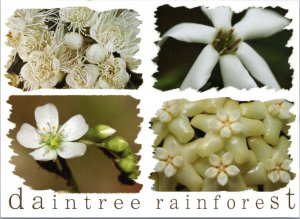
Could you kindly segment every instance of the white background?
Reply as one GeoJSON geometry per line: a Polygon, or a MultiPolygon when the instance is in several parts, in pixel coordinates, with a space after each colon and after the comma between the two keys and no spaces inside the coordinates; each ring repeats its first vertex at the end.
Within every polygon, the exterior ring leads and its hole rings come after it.
{"type": "Polygon", "coordinates": [[[137,1],[120,0],[96,1],[34,0],[1,0],[1,7],[1,217],[103,217],[107,216],[118,217],[164,216],[173,217],[187,216],[192,217],[224,216],[229,217],[253,216],[266,217],[292,217],[299,216],[299,101],[299,10],[298,1],[261,1],[212,1],[186,1],[157,1],[151,0],[137,1]],[[190,193],[183,192],[177,193],[168,193],[154,192],[150,189],[153,183],[147,176],[152,172],[155,162],[152,157],[152,143],[155,137],[149,128],[149,122],[165,100],[183,98],[191,100],[197,100],[203,98],[221,97],[224,96],[240,100],[266,100],[284,98],[295,103],[292,112],[297,115],[296,122],[291,126],[292,144],[290,151],[293,159],[292,170],[298,175],[287,187],[278,191],[269,193],[260,193],[248,191],[242,192],[224,192],[210,193],[206,192],[190,193]],[[11,141],[7,137],[8,131],[15,126],[8,121],[11,106],[6,103],[10,95],[130,95],[141,100],[139,116],[143,117],[142,128],[136,142],[142,146],[140,152],[141,157],[140,166],[142,173],[138,180],[144,186],[139,194],[87,194],[94,204],[92,210],[86,210],[84,199],[86,195],[57,194],[57,205],[60,210],[51,210],[52,199],[55,192],[51,191],[33,191],[28,187],[23,185],[23,180],[13,174],[14,166],[9,162],[14,152],[9,147],[11,141]],[[219,92],[212,90],[203,93],[199,93],[192,90],[161,92],[152,88],[154,80],[151,75],[156,71],[156,65],[151,61],[157,54],[158,49],[153,42],[159,40],[159,35],[155,30],[155,22],[154,13],[157,7],[164,4],[175,6],[195,7],[204,5],[213,7],[229,5],[236,13],[251,6],[280,6],[289,10],[287,17],[294,20],[287,28],[293,30],[293,36],[288,45],[293,47],[293,53],[290,59],[290,63],[294,70],[293,86],[291,90],[282,90],[277,92],[265,89],[253,89],[249,91],[237,91],[233,89],[224,89],[219,92]],[[69,6],[86,6],[98,11],[120,8],[129,8],[138,12],[143,23],[140,27],[141,31],[139,36],[142,40],[137,58],[142,59],[142,63],[137,72],[143,72],[144,84],[137,91],[127,90],[62,90],[40,90],[28,92],[24,92],[8,85],[8,81],[4,76],[5,70],[4,66],[7,60],[10,49],[5,44],[6,34],[8,30],[5,23],[17,8],[55,8],[69,6]],[[25,210],[13,210],[8,205],[9,196],[17,191],[19,186],[23,187],[24,204],[25,210]],[[46,209],[42,210],[32,210],[32,198],[37,195],[42,196],[44,200],[46,209]],[[78,210],[65,210],[64,198],[76,198],[78,210]],[[296,202],[296,208],[292,210],[288,209],[286,192],[287,194],[289,186],[295,194],[291,201],[296,202]],[[279,196],[280,209],[270,210],[270,196],[279,196]],[[196,209],[196,198],[203,198],[207,200],[207,210],[196,209]],[[116,210],[113,206],[113,202],[117,197],[124,201],[124,209],[116,210]],[[130,201],[135,198],[140,199],[141,207],[137,210],[131,210],[130,201]],[[172,198],[178,198],[179,210],[170,210],[169,205],[172,198]],[[107,198],[107,204],[103,210],[98,209],[97,198],[107,198]],[[236,206],[234,210],[229,210],[226,206],[229,198],[236,199],[236,206]],[[262,210],[256,210],[255,203],[258,198],[264,199],[265,204],[262,210]],[[215,211],[213,199],[217,193],[222,195],[218,205],[219,209],[215,211]],[[156,209],[156,199],[165,198],[160,211],[156,209]],[[250,202],[246,205],[247,209],[242,209],[242,198],[249,198],[250,202]],[[190,209],[185,209],[186,205],[185,199],[188,193],[190,200],[190,209]]]}

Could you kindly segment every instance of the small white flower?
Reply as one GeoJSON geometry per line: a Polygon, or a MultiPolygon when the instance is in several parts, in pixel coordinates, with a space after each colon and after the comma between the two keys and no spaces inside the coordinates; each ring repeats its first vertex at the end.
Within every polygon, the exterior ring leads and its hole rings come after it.
{"type": "Polygon", "coordinates": [[[78,33],[74,32],[69,32],[64,35],[64,41],[63,41],[66,46],[70,49],[73,50],[77,50],[82,46],[84,39],[82,35],[78,33]]]}
{"type": "Polygon", "coordinates": [[[263,58],[252,48],[244,41],[246,40],[262,38],[270,36],[278,32],[290,23],[290,20],[268,9],[254,8],[248,9],[243,19],[233,26],[231,24],[231,19],[233,13],[229,7],[218,7],[214,9],[209,9],[202,6],[202,10],[212,22],[214,27],[193,23],[182,23],[175,26],[168,30],[162,37],[162,44],[167,37],[172,37],[178,40],[190,43],[202,43],[207,45],[201,52],[181,85],[181,90],[190,87],[197,90],[204,86],[210,77],[213,69],[219,60],[224,86],[232,86],[240,89],[256,87],[256,83],[249,74],[268,87],[279,89],[280,87],[269,67],[263,58]]]}
{"type": "Polygon", "coordinates": [[[276,100],[272,101],[271,100],[268,104],[267,102],[268,108],[268,110],[270,114],[274,116],[279,118],[280,119],[287,119],[291,118],[292,114],[290,111],[290,109],[293,105],[293,104],[285,100],[276,100]]]}
{"type": "Polygon", "coordinates": [[[107,57],[108,53],[108,52],[104,47],[99,44],[93,44],[87,48],[86,51],[86,58],[89,62],[93,64],[97,64],[103,61],[107,57]]]}
{"type": "Polygon", "coordinates": [[[111,56],[104,61],[98,64],[98,70],[100,75],[99,77],[99,81],[98,85],[100,88],[109,89],[122,89],[126,86],[128,82],[130,77],[126,70],[126,65],[125,61],[121,58],[116,58],[112,56],[111,56]]]}
{"type": "Polygon", "coordinates": [[[136,37],[139,32],[138,26],[141,22],[136,18],[138,14],[132,11],[124,10],[120,13],[120,10],[110,10],[100,14],[96,24],[91,27],[90,32],[91,37],[99,44],[106,48],[110,53],[117,52],[121,55],[121,57],[127,60],[127,57],[132,57],[138,50],[138,44],[140,41],[140,39],[136,37]]]}
{"type": "Polygon", "coordinates": [[[267,175],[269,180],[274,183],[280,182],[284,183],[288,183],[291,179],[290,172],[289,174],[290,169],[290,165],[292,162],[292,160],[288,159],[285,158],[282,151],[278,151],[274,153],[272,159],[269,159],[265,161],[265,169],[266,169],[268,173],[267,175]]]}
{"type": "Polygon", "coordinates": [[[177,169],[181,167],[183,163],[183,158],[180,154],[179,150],[176,145],[169,144],[166,148],[160,147],[156,148],[156,153],[155,155],[156,157],[159,161],[156,165],[154,169],[158,172],[164,172],[167,177],[170,177],[176,174],[177,170],[177,169]]]}
{"type": "Polygon", "coordinates": [[[182,110],[183,106],[183,100],[172,100],[170,101],[166,101],[163,105],[162,109],[159,109],[156,114],[161,122],[165,123],[169,122],[176,117],[177,117],[182,110]]]}
{"type": "Polygon", "coordinates": [[[79,33],[84,32],[87,27],[91,27],[96,21],[98,14],[93,10],[86,7],[70,7],[66,8],[61,8],[59,11],[59,15],[61,20],[66,23],[69,23],[68,29],[74,31],[78,30],[79,33]]]}
{"type": "Polygon", "coordinates": [[[209,162],[211,166],[205,172],[205,176],[209,178],[217,178],[217,181],[219,185],[224,186],[228,183],[228,177],[232,177],[237,175],[240,171],[238,167],[237,166],[232,164],[233,160],[233,155],[229,152],[227,152],[223,154],[221,158],[219,156],[215,154],[211,154],[209,157],[209,162]]]}
{"type": "Polygon", "coordinates": [[[234,134],[239,134],[242,130],[242,125],[239,120],[240,120],[240,110],[236,110],[231,112],[226,112],[226,111],[222,109],[218,109],[217,111],[216,118],[214,121],[213,119],[210,125],[213,130],[213,131],[219,133],[222,138],[229,138],[234,134]]]}
{"type": "Polygon", "coordinates": [[[30,90],[41,88],[51,88],[55,86],[58,82],[60,78],[60,63],[58,59],[54,56],[50,47],[46,47],[43,51],[33,51],[29,56],[28,61],[22,68],[20,72],[21,79],[24,81],[24,88],[30,90]]]}
{"type": "Polygon", "coordinates": [[[96,82],[99,75],[98,67],[96,65],[90,64],[86,64],[83,66],[77,66],[79,67],[74,66],[74,69],[69,72],[66,77],[66,82],[70,87],[71,88],[94,88],[95,86],[95,82],[96,82]]]}
{"type": "Polygon", "coordinates": [[[22,125],[17,135],[17,141],[23,146],[32,149],[36,149],[29,154],[36,160],[44,161],[55,160],[58,155],[63,158],[67,159],[76,157],[81,156],[85,153],[86,149],[86,145],[82,143],[76,142],[72,142],[79,139],[88,131],[88,126],[85,121],[82,115],[78,115],[74,116],[68,120],[65,124],[60,127],[59,124],[59,120],[57,108],[52,104],[48,104],[36,108],[35,113],[35,117],[37,128],[34,127],[26,123],[22,125]]]}

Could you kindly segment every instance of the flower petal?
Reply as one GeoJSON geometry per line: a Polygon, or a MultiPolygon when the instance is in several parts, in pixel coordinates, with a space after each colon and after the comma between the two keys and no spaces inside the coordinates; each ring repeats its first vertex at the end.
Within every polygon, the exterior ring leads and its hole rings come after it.
{"type": "Polygon", "coordinates": [[[231,122],[235,122],[239,120],[241,112],[240,114],[240,110],[234,110],[236,111],[232,111],[229,115],[229,119],[231,122]]]}
{"type": "Polygon", "coordinates": [[[291,179],[290,174],[286,171],[281,171],[279,172],[280,180],[280,181],[284,183],[288,183],[291,179]]]}
{"type": "Polygon", "coordinates": [[[172,164],[176,167],[181,167],[183,163],[183,157],[181,156],[175,156],[172,160],[172,164]]]}
{"type": "Polygon", "coordinates": [[[210,168],[206,169],[205,174],[206,177],[211,178],[215,178],[216,177],[218,173],[218,169],[214,167],[208,167],[210,168]]]}
{"type": "Polygon", "coordinates": [[[170,122],[172,119],[171,115],[168,111],[161,109],[159,111],[158,109],[157,115],[160,121],[164,123],[170,122]]]}
{"type": "Polygon", "coordinates": [[[38,129],[43,133],[56,132],[57,129],[59,124],[59,120],[58,113],[57,109],[54,104],[48,103],[48,104],[36,108],[35,113],[35,118],[37,125],[38,129]]]}
{"type": "Polygon", "coordinates": [[[158,172],[163,172],[166,166],[166,162],[159,161],[154,168],[155,171],[158,172]]]}
{"type": "Polygon", "coordinates": [[[78,157],[84,155],[86,151],[87,146],[85,144],[77,142],[62,142],[59,149],[57,149],[57,152],[60,157],[67,159],[78,157]]]}
{"type": "Polygon", "coordinates": [[[212,22],[214,26],[215,27],[219,29],[229,29],[232,27],[231,22],[233,12],[232,11],[229,7],[217,7],[213,9],[205,8],[207,7],[201,7],[202,10],[212,22]]]}
{"type": "Polygon", "coordinates": [[[276,168],[276,164],[273,159],[269,159],[265,161],[264,164],[266,170],[269,171],[274,170],[276,168]]]}
{"type": "Polygon", "coordinates": [[[192,23],[181,23],[177,25],[176,25],[168,30],[167,32],[163,34],[162,39],[159,43],[160,47],[164,43],[167,38],[170,37],[177,39],[177,40],[189,43],[199,43],[208,44],[212,43],[213,40],[217,32],[215,28],[208,26],[200,24],[192,23]]]}
{"type": "Polygon", "coordinates": [[[223,172],[219,173],[219,174],[217,178],[217,181],[219,185],[224,186],[228,183],[228,176],[223,172]]]}
{"type": "Polygon", "coordinates": [[[224,138],[230,138],[232,133],[231,132],[230,128],[229,127],[226,127],[222,128],[220,132],[220,136],[224,138]]]}
{"type": "Polygon", "coordinates": [[[240,134],[238,133],[242,132],[242,126],[243,128],[242,123],[238,122],[234,122],[236,123],[232,123],[230,127],[232,132],[235,134],[240,134]]]}
{"type": "Polygon", "coordinates": [[[286,159],[282,162],[281,167],[281,168],[288,171],[289,169],[290,171],[290,165],[292,162],[292,160],[286,159]]]}
{"type": "Polygon", "coordinates": [[[241,37],[245,40],[261,38],[270,36],[280,31],[291,22],[290,20],[273,11],[266,9],[256,8],[252,8],[247,10],[246,14],[241,21],[234,25],[235,32],[237,36],[241,37]]]}
{"type": "Polygon", "coordinates": [[[165,169],[164,172],[167,177],[170,177],[176,174],[177,170],[176,169],[173,165],[169,164],[168,164],[165,169]]]}
{"type": "Polygon", "coordinates": [[[219,59],[219,55],[217,51],[211,46],[213,45],[207,45],[201,52],[192,66],[180,87],[181,90],[185,89],[189,87],[190,87],[197,90],[204,86],[210,77],[213,70],[219,59]]]}
{"type": "Polygon", "coordinates": [[[216,167],[220,165],[221,161],[218,155],[214,154],[211,154],[209,157],[209,162],[212,166],[216,167]]]}
{"type": "Polygon", "coordinates": [[[223,123],[216,119],[212,119],[210,122],[211,129],[215,132],[217,132],[223,127],[223,123]]]}
{"type": "Polygon", "coordinates": [[[230,176],[235,176],[240,172],[239,168],[235,165],[231,165],[226,168],[226,173],[230,176]]]}
{"type": "Polygon", "coordinates": [[[240,89],[246,88],[247,89],[251,88],[256,87],[256,83],[242,64],[240,60],[234,55],[224,55],[220,57],[220,65],[223,82],[225,87],[231,86],[240,89]]]}
{"type": "Polygon", "coordinates": [[[280,89],[280,86],[277,81],[266,62],[265,61],[255,50],[246,43],[245,42],[241,42],[237,51],[236,54],[239,58],[243,64],[245,66],[252,76],[265,85],[271,88],[280,89]]]}
{"type": "Polygon", "coordinates": [[[278,172],[279,171],[272,171],[270,172],[269,172],[267,176],[268,176],[268,178],[271,182],[275,183],[279,181],[280,176],[278,172]]]}
{"type": "Polygon", "coordinates": [[[222,164],[227,166],[228,165],[232,163],[233,161],[233,155],[229,152],[227,152],[223,154],[221,160],[222,160],[222,164]]]}
{"type": "Polygon", "coordinates": [[[38,149],[37,149],[30,153],[31,156],[36,160],[42,161],[46,161],[55,160],[57,157],[57,152],[54,150],[48,150],[50,149],[46,146],[42,147],[38,149]]]}
{"type": "Polygon", "coordinates": [[[219,120],[223,122],[226,122],[228,118],[227,112],[224,110],[220,108],[218,108],[217,111],[217,115],[216,115],[219,120]]]}
{"type": "Polygon", "coordinates": [[[59,133],[62,134],[64,142],[65,141],[73,141],[78,139],[82,137],[88,130],[88,126],[85,121],[85,120],[82,115],[76,115],[71,118],[60,128],[59,133]]]}
{"type": "Polygon", "coordinates": [[[156,154],[155,154],[158,159],[162,160],[166,160],[168,157],[168,153],[167,149],[161,147],[157,147],[155,151],[156,151],[156,154]]]}
{"type": "Polygon", "coordinates": [[[22,125],[18,133],[17,134],[17,141],[23,146],[27,148],[35,149],[41,147],[41,136],[39,135],[34,127],[26,123],[22,125]]]}

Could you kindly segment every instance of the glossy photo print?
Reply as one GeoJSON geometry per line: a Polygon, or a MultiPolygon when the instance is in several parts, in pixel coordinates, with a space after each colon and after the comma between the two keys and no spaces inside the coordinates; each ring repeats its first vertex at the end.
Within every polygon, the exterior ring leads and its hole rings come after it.
{"type": "Polygon", "coordinates": [[[247,8],[240,12],[235,12],[229,7],[218,6],[214,8],[203,6],[189,9],[185,7],[180,7],[174,8],[168,5],[159,6],[156,12],[156,29],[160,35],[160,39],[157,43],[160,49],[158,55],[154,60],[158,66],[158,72],[153,75],[157,81],[153,87],[162,90],[168,90],[178,88],[182,90],[189,88],[202,91],[212,88],[220,89],[226,87],[234,87],[240,89],[250,89],[256,87],[265,87],[276,90],[283,89],[290,89],[292,85],[292,79],[293,71],[290,66],[289,62],[289,58],[292,52],[292,48],[286,46],[293,32],[288,26],[293,21],[285,16],[288,10],[278,7],[274,8],[270,7],[263,8],[253,7],[247,8]]]}
{"type": "Polygon", "coordinates": [[[9,29],[7,36],[7,45],[12,48],[10,56],[7,64],[7,72],[6,77],[10,79],[11,85],[26,90],[34,90],[44,88],[88,88],[111,89],[136,89],[142,84],[141,74],[137,74],[136,70],[141,61],[134,56],[139,50],[140,37],[138,39],[139,27],[141,21],[137,19],[138,13],[132,10],[126,9],[118,9],[99,12],[87,7],[67,7],[69,8],[51,9],[17,9],[14,13],[8,20],[6,24],[9,29]]]}
{"type": "Polygon", "coordinates": [[[142,186],[134,182],[140,174],[138,163],[139,158],[136,154],[141,147],[135,144],[135,140],[139,131],[141,119],[137,116],[138,112],[137,106],[140,101],[128,96],[13,96],[8,100],[12,107],[12,113],[10,119],[17,126],[8,134],[12,141],[11,147],[16,155],[12,157],[11,163],[15,165],[14,174],[24,179],[24,184],[35,190],[44,190],[51,189],[58,192],[73,193],[110,193],[139,192],[142,186]]]}
{"type": "Polygon", "coordinates": [[[157,136],[153,146],[155,151],[154,156],[157,162],[151,177],[155,181],[153,189],[157,191],[241,191],[245,190],[262,191],[274,191],[286,186],[295,176],[290,167],[293,159],[288,152],[291,145],[289,131],[289,124],[295,120],[295,116],[289,110],[294,104],[286,100],[279,99],[262,102],[258,101],[238,101],[228,98],[210,98],[191,102],[184,99],[171,100],[164,103],[163,107],[157,111],[157,115],[152,121],[152,129],[157,136]]]}

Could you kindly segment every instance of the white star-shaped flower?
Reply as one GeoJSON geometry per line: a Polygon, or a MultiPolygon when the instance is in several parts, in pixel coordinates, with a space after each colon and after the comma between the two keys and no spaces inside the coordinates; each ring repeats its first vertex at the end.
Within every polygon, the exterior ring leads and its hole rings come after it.
{"type": "Polygon", "coordinates": [[[287,119],[291,118],[292,114],[290,111],[290,109],[293,105],[293,104],[287,101],[283,100],[272,100],[274,101],[267,102],[268,110],[271,115],[279,118],[280,119],[287,119]]]}
{"type": "Polygon", "coordinates": [[[37,128],[34,127],[26,123],[22,125],[17,135],[17,141],[23,146],[32,149],[36,149],[29,154],[36,160],[44,161],[55,160],[58,155],[63,158],[67,159],[76,157],[81,156],[86,153],[86,145],[82,143],[76,142],[72,142],[79,139],[88,131],[88,126],[85,121],[82,115],[78,115],[74,116],[68,120],[65,124],[60,127],[59,124],[59,120],[57,108],[52,104],[47,104],[36,108],[35,113],[35,117],[37,128]]]}
{"type": "Polygon", "coordinates": [[[268,9],[254,8],[249,8],[241,21],[232,26],[231,19],[233,13],[229,7],[218,7],[214,9],[209,9],[202,6],[202,10],[212,22],[214,27],[193,23],[183,23],[176,25],[167,31],[162,37],[162,44],[167,37],[172,37],[178,40],[190,43],[200,43],[207,44],[198,57],[189,71],[180,88],[183,89],[190,87],[197,90],[204,86],[210,77],[215,66],[219,61],[221,70],[224,86],[232,86],[238,88],[251,88],[257,86],[250,74],[261,83],[272,88],[279,89],[280,87],[278,83],[265,60],[252,48],[244,41],[261,38],[270,36],[278,32],[290,23],[290,20],[268,9]]]}
{"type": "Polygon", "coordinates": [[[223,154],[221,158],[219,156],[215,154],[211,154],[209,157],[209,162],[211,166],[205,172],[205,176],[209,178],[217,178],[217,181],[219,185],[224,186],[228,183],[228,177],[232,177],[237,175],[240,171],[238,167],[237,166],[232,164],[233,160],[233,155],[229,152],[227,152],[223,154]]]}
{"type": "Polygon", "coordinates": [[[158,172],[164,172],[167,177],[170,177],[176,174],[177,170],[177,169],[181,167],[183,163],[183,157],[184,156],[180,155],[178,146],[173,144],[169,144],[165,147],[167,148],[160,147],[156,148],[156,153],[155,155],[156,157],[159,161],[156,165],[154,169],[158,172]]]}
{"type": "Polygon", "coordinates": [[[211,127],[213,131],[219,133],[219,135],[223,138],[229,138],[234,134],[239,134],[242,130],[242,125],[239,121],[240,117],[240,110],[236,110],[231,112],[228,112],[222,109],[219,109],[217,110],[216,119],[211,121],[211,127]]]}
{"type": "Polygon", "coordinates": [[[266,169],[268,173],[267,175],[269,180],[274,183],[280,182],[284,183],[288,183],[291,179],[290,172],[289,174],[290,166],[291,162],[292,164],[292,160],[284,158],[281,151],[278,151],[274,153],[272,159],[269,159],[265,161],[265,169],[266,169]]]}
{"type": "Polygon", "coordinates": [[[163,105],[162,109],[158,110],[156,114],[160,121],[164,123],[170,122],[173,119],[178,116],[181,111],[182,111],[185,101],[185,100],[180,99],[178,100],[174,100],[166,101],[163,105]]]}

